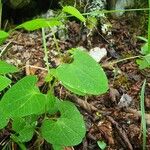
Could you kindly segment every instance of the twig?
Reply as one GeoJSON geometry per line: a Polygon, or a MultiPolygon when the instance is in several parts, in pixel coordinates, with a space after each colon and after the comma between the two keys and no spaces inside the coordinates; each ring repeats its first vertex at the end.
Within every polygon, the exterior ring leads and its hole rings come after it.
{"type": "Polygon", "coordinates": [[[92,105],[88,103],[88,102],[81,99],[74,95],[68,94],[67,97],[69,97],[70,100],[76,103],[85,110],[89,113],[92,114],[90,113],[94,112],[98,111],[98,109],[92,105]]]}
{"type": "Polygon", "coordinates": [[[133,148],[125,132],[114,119],[110,116],[106,116],[106,117],[114,126],[117,130],[119,135],[123,141],[126,145],[126,148],[129,150],[133,150],[133,148]]]}
{"type": "Polygon", "coordinates": [[[38,69],[45,71],[47,71],[47,69],[45,68],[35,66],[31,65],[26,65],[21,68],[23,69],[27,67],[38,69]]]}
{"type": "Polygon", "coordinates": [[[0,54],[0,58],[1,57],[3,53],[7,50],[8,46],[13,42],[8,42],[10,43],[7,43],[5,47],[1,50],[0,54]]]}
{"type": "MultiPolygon", "coordinates": [[[[135,115],[139,117],[141,117],[141,111],[137,111],[136,109],[129,108],[128,107],[125,111],[129,113],[133,113],[135,115]]],[[[147,125],[149,126],[150,124],[150,114],[145,113],[145,117],[147,125]]]]}
{"type": "Polygon", "coordinates": [[[70,98],[68,99],[77,104],[87,112],[87,113],[92,114],[94,112],[96,112],[104,116],[106,116],[112,113],[111,111],[100,110],[91,104],[84,100],[80,98],[79,98],[76,96],[69,93],[67,93],[67,97],[70,98]]]}

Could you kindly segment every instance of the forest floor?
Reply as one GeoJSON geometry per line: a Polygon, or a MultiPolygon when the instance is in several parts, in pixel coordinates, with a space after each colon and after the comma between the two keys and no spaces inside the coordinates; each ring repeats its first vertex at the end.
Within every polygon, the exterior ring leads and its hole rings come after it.
{"type": "MultiPolygon", "coordinates": [[[[109,91],[105,94],[98,96],[82,97],[78,97],[68,92],[61,86],[56,87],[55,91],[57,96],[62,99],[67,99],[74,102],[84,117],[86,123],[87,131],[86,136],[81,144],[73,148],[66,148],[66,150],[97,150],[101,149],[97,146],[97,141],[104,141],[107,145],[106,150],[142,150],[142,139],[140,107],[140,95],[141,87],[145,78],[147,79],[145,95],[145,105],[147,124],[147,149],[150,149],[150,78],[149,69],[141,70],[139,69],[135,59],[127,60],[117,63],[113,66],[105,65],[117,60],[139,55],[140,49],[142,42],[135,37],[141,35],[143,31],[138,24],[136,19],[132,20],[132,18],[126,18],[114,19],[110,18],[109,20],[112,26],[111,31],[111,35],[103,35],[100,30],[93,32],[93,35],[87,38],[80,24],[74,21],[70,21],[68,24],[69,37],[67,41],[60,40],[58,41],[61,51],[64,52],[70,48],[82,46],[88,50],[95,47],[106,48],[107,52],[107,56],[100,62],[104,69],[109,80],[109,91]]],[[[38,85],[42,92],[46,92],[47,88],[44,82],[44,78],[47,72],[43,69],[45,66],[41,34],[40,32],[35,32],[15,31],[3,46],[7,48],[1,58],[17,66],[23,70],[12,77],[14,82],[26,75],[37,75],[39,78],[38,85]]],[[[49,56],[49,61],[52,66],[56,67],[60,60],[55,57],[56,51],[56,46],[52,39],[48,38],[47,41],[47,46],[50,51],[49,56]]],[[[6,139],[8,130],[1,134],[1,139],[6,139]]],[[[44,145],[43,149],[47,149],[44,145]]],[[[33,147],[28,149],[34,149],[33,147]]],[[[31,143],[29,143],[30,148],[31,143]]]]}

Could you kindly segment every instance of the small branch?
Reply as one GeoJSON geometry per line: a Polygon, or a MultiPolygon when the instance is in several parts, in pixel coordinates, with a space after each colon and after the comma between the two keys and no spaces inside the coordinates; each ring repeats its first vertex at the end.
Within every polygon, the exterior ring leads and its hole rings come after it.
{"type": "Polygon", "coordinates": [[[31,65],[25,65],[27,66],[23,66],[22,69],[25,69],[23,68],[29,67],[42,70],[45,71],[46,71],[48,70],[44,68],[31,65]]]}
{"type": "Polygon", "coordinates": [[[110,62],[102,64],[102,67],[107,68],[112,67],[116,64],[127,60],[133,60],[131,59],[141,58],[143,56],[139,55],[137,56],[136,56],[125,58],[118,60],[117,60],[110,62]]]}
{"type": "Polygon", "coordinates": [[[126,145],[126,148],[129,150],[133,150],[133,148],[125,132],[114,119],[110,116],[106,116],[106,117],[113,125],[117,130],[118,134],[126,145]]]}
{"type": "Polygon", "coordinates": [[[48,52],[46,44],[46,40],[44,28],[42,28],[42,37],[44,49],[44,53],[45,55],[44,59],[48,73],[50,72],[49,64],[48,59],[48,52]]]}

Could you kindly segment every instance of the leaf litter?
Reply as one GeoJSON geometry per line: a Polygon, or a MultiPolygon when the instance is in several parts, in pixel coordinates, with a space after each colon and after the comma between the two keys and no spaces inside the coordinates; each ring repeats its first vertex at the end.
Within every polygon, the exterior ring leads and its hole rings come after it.
{"type": "MultiPolygon", "coordinates": [[[[87,135],[81,144],[73,148],[68,146],[64,149],[87,150],[98,150],[97,141],[101,140],[105,141],[108,150],[121,149],[141,149],[142,142],[140,118],[139,94],[142,82],[145,77],[148,70],[144,70],[144,73],[139,70],[134,60],[130,60],[115,64],[113,68],[104,68],[109,79],[110,90],[107,93],[100,96],[78,97],[70,93],[63,87],[59,85],[54,89],[57,96],[62,99],[66,98],[70,101],[73,101],[78,107],[85,119],[87,128],[87,135]],[[116,74],[114,72],[114,68],[119,68],[121,72],[116,74]]],[[[104,48],[107,50],[107,55],[102,59],[101,63],[106,63],[109,61],[113,61],[120,58],[138,54],[140,44],[134,36],[142,33],[141,29],[136,28],[130,24],[128,26],[129,18],[122,18],[119,20],[111,19],[112,29],[112,35],[105,35],[107,42],[97,33],[95,33],[89,38],[87,38],[86,34],[80,25],[74,21],[70,21],[68,24],[68,38],[65,42],[58,39],[58,43],[61,49],[61,52],[65,54],[67,49],[74,47],[81,46],[89,50],[95,47],[104,48]],[[90,39],[91,45],[88,44],[90,39]]],[[[46,75],[47,71],[45,68],[43,49],[41,38],[41,34],[39,31],[28,33],[21,31],[15,31],[7,41],[6,44],[10,43],[7,49],[3,52],[2,59],[22,69],[22,73],[21,76],[28,75],[37,75],[39,80],[37,85],[43,89],[45,85],[44,79],[46,75]]],[[[57,59],[57,52],[55,44],[51,38],[47,37],[47,46],[49,50],[49,65],[55,67],[62,61],[57,59]]],[[[147,87],[146,92],[145,107],[146,111],[147,131],[147,147],[150,147],[150,116],[149,111],[150,105],[150,91],[147,87]]],[[[3,139],[7,140],[9,134],[6,128],[0,135],[0,141],[3,142],[3,139]]],[[[150,83],[149,76],[147,80],[148,86],[150,83]]],[[[43,143],[43,148],[46,147],[47,143],[43,143]]],[[[33,141],[31,141],[30,147],[33,141]]]]}

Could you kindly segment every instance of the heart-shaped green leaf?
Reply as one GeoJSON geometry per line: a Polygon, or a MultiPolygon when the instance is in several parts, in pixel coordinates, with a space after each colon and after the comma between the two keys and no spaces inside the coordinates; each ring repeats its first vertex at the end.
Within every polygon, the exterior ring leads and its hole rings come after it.
{"type": "Polygon", "coordinates": [[[63,101],[65,102],[60,102],[58,105],[58,110],[60,111],[61,115],[59,119],[55,120],[49,119],[44,121],[41,128],[43,138],[48,142],[55,145],[70,146],[76,145],[80,143],[85,135],[86,130],[85,127],[83,119],[80,113],[74,105],[70,102],[67,102],[63,101]]]}
{"type": "Polygon", "coordinates": [[[55,19],[49,19],[40,18],[36,19],[33,20],[29,21],[28,21],[16,27],[16,29],[24,28],[25,29],[29,31],[33,31],[38,29],[48,27],[52,27],[61,25],[63,24],[59,21],[55,19]]]}
{"type": "Polygon", "coordinates": [[[64,6],[62,11],[70,14],[79,19],[80,21],[84,22],[87,20],[85,18],[75,7],[71,6],[65,6],[65,8],[64,6]]]}
{"type": "Polygon", "coordinates": [[[74,60],[71,64],[63,64],[58,67],[55,71],[55,74],[54,74],[62,83],[66,88],[75,93],[80,95],[84,95],[88,94],[93,95],[98,95],[104,93],[108,90],[108,81],[104,71],[103,70],[99,64],[90,56],[85,52],[78,49],[76,49],[73,54],[74,60]]]}
{"type": "Polygon", "coordinates": [[[45,103],[48,103],[44,100],[46,99],[45,95],[41,94],[39,90],[35,85],[37,81],[37,78],[34,76],[26,76],[9,89],[2,98],[1,102],[0,103],[0,107],[2,107],[7,115],[12,118],[15,117],[22,117],[34,114],[40,114],[44,112],[45,112],[45,103]]]}
{"type": "Polygon", "coordinates": [[[14,66],[5,62],[6,61],[1,61],[0,59],[0,74],[4,74],[13,73],[18,71],[18,69],[14,66]]]}
{"type": "Polygon", "coordinates": [[[35,76],[27,76],[20,80],[8,90],[2,98],[0,102],[0,128],[2,128],[7,125],[7,123],[11,117],[11,119],[18,117],[23,117],[31,115],[38,115],[47,112],[53,113],[57,111],[55,105],[55,98],[49,95],[45,95],[41,93],[36,85],[37,79],[35,76]]]}
{"type": "Polygon", "coordinates": [[[0,91],[1,91],[7,87],[11,82],[11,80],[6,77],[0,75],[0,91]]]}

